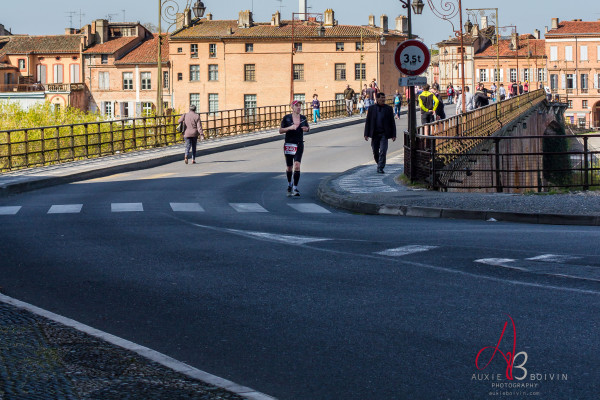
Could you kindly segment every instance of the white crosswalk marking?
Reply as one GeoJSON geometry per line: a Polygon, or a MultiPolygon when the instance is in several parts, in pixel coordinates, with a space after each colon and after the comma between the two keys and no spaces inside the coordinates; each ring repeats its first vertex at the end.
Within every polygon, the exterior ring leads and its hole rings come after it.
{"type": "Polygon", "coordinates": [[[47,213],[50,214],[61,214],[76,213],[80,213],[82,208],[83,204],[71,204],[67,205],[52,205],[48,211],[47,213]]]}
{"type": "Polygon", "coordinates": [[[330,211],[316,204],[312,203],[297,203],[293,204],[288,204],[288,207],[289,206],[300,212],[305,213],[330,213],[330,211]]]}
{"type": "Polygon", "coordinates": [[[170,203],[171,208],[175,212],[202,212],[206,211],[204,209],[200,204],[196,203],[170,203]]]}
{"type": "Polygon", "coordinates": [[[376,254],[395,257],[398,257],[414,253],[422,252],[431,250],[437,248],[438,246],[414,245],[409,245],[378,252],[376,254]]]}
{"type": "Polygon", "coordinates": [[[0,215],[14,215],[18,213],[22,207],[20,206],[2,206],[4,207],[0,207],[0,215]]]}
{"type": "Polygon", "coordinates": [[[516,261],[515,259],[497,258],[488,258],[486,259],[480,259],[474,260],[474,262],[484,264],[501,267],[506,268],[519,270],[523,271],[527,271],[527,269],[525,268],[517,267],[510,264],[516,261]]]}
{"type": "Polygon", "coordinates": [[[257,203],[229,203],[231,207],[235,209],[238,212],[244,213],[259,212],[268,212],[267,210],[257,203]]]}
{"type": "Polygon", "coordinates": [[[139,212],[144,211],[143,208],[143,204],[141,203],[111,203],[111,211],[114,212],[139,212]]]}
{"type": "Polygon", "coordinates": [[[545,254],[534,257],[528,258],[525,260],[534,261],[546,262],[555,263],[560,263],[572,260],[580,259],[582,257],[571,256],[567,255],[545,254]]]}

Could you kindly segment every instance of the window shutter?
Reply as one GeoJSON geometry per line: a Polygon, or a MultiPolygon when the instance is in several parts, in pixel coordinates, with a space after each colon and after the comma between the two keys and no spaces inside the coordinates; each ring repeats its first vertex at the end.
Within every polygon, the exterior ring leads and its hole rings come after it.
{"type": "Polygon", "coordinates": [[[125,106],[126,102],[122,102],[118,105],[120,105],[120,119],[124,119],[125,118],[124,113],[125,115],[125,106]]]}
{"type": "Polygon", "coordinates": [[[136,117],[138,118],[142,116],[142,106],[141,102],[136,102],[136,117]]]}
{"type": "Polygon", "coordinates": [[[494,71],[490,69],[487,69],[486,75],[487,81],[493,81],[493,79],[491,79],[491,71],[494,71]]]}
{"type": "Polygon", "coordinates": [[[577,74],[574,74],[573,77],[573,89],[577,89],[577,78],[578,78],[577,74]]]}
{"type": "Polygon", "coordinates": [[[594,74],[593,85],[593,87],[597,89],[598,87],[598,74],[594,74]]]}
{"type": "Polygon", "coordinates": [[[566,76],[565,74],[561,74],[561,89],[566,89],[566,76]]]}
{"type": "Polygon", "coordinates": [[[587,61],[588,59],[588,50],[587,46],[581,46],[580,49],[580,60],[583,61],[587,61]]]}
{"type": "Polygon", "coordinates": [[[106,111],[105,102],[101,102],[100,114],[103,116],[105,115],[105,109],[106,111]]]}
{"type": "Polygon", "coordinates": [[[500,81],[503,82],[504,82],[503,71],[503,69],[500,69],[500,81]]]}

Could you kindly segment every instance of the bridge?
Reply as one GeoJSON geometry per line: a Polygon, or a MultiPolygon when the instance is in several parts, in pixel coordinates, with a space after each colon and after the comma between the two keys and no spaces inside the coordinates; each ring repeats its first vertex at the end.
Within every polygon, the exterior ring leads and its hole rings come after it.
{"type": "Polygon", "coordinates": [[[433,190],[452,191],[505,192],[514,193],[543,192],[561,188],[586,189],[600,185],[600,165],[598,161],[599,152],[589,141],[600,140],[600,135],[565,135],[564,113],[569,104],[558,99],[550,101],[543,90],[537,90],[522,95],[453,117],[419,127],[412,149],[408,132],[405,132],[405,174],[415,182],[423,184],[433,190]]]}

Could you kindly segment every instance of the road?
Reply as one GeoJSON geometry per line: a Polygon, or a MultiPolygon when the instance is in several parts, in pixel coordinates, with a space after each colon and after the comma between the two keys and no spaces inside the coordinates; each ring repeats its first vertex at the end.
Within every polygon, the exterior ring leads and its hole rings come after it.
{"type": "MultiPolygon", "coordinates": [[[[50,188],[0,199],[1,288],[5,294],[151,348],[206,371],[282,399],[477,399],[502,397],[501,392],[513,392],[502,398],[595,399],[600,391],[600,359],[597,341],[600,310],[600,232],[595,228],[355,215],[328,207],[317,200],[315,192],[321,178],[372,160],[359,125],[307,135],[299,198],[287,198],[281,143],[270,143],[201,157],[196,165],[175,164],[50,188]],[[497,344],[506,320],[510,322],[499,346],[504,353],[518,354],[508,381],[505,361],[498,352],[486,369],[478,370],[475,365],[479,350],[497,344]],[[583,280],[542,274],[553,267],[585,272],[583,280]]],[[[477,363],[482,368],[492,356],[492,349],[484,350],[477,363]]],[[[391,157],[401,153],[401,139],[390,146],[391,157]]]]}

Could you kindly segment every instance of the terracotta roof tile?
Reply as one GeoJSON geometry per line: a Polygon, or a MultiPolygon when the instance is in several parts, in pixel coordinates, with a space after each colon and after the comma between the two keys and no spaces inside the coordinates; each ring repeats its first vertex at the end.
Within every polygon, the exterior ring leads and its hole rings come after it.
{"type": "MultiPolygon", "coordinates": [[[[238,28],[238,23],[234,20],[219,20],[211,21],[203,20],[193,26],[174,33],[172,39],[195,38],[221,38],[225,37],[230,38],[292,38],[292,26],[291,21],[282,21],[282,25],[278,27],[265,23],[257,23],[251,27],[247,28],[238,28]]],[[[368,26],[342,25],[338,25],[331,27],[325,27],[325,33],[324,37],[335,38],[356,38],[361,36],[361,30],[364,38],[373,38],[381,36],[380,28],[368,26]]],[[[319,38],[318,29],[320,25],[316,23],[297,23],[293,27],[294,37],[300,38],[319,38]]],[[[401,32],[390,30],[388,34],[404,36],[401,32]]]]}
{"type": "Polygon", "coordinates": [[[125,46],[138,39],[138,36],[132,37],[122,37],[109,40],[106,42],[101,44],[97,44],[87,49],[83,54],[113,54],[125,46]]]}
{"type": "Polygon", "coordinates": [[[21,54],[34,53],[38,54],[55,53],[79,53],[80,49],[82,35],[66,35],[44,36],[10,36],[9,42],[3,47],[1,51],[6,54],[21,54]]]}
{"type": "Polygon", "coordinates": [[[547,37],[565,35],[571,35],[575,34],[582,35],[600,35],[600,21],[563,21],[558,24],[558,29],[553,29],[544,35],[547,37]]]}
{"type": "MultiPolygon", "coordinates": [[[[116,65],[123,64],[157,64],[157,60],[158,34],[154,34],[152,39],[146,41],[119,60],[115,62],[116,65]]],[[[169,41],[165,34],[163,35],[162,52],[162,62],[166,64],[169,60],[169,41]]]]}
{"type": "Polygon", "coordinates": [[[17,67],[10,64],[4,63],[0,63],[0,70],[7,69],[18,69],[17,67]]]}
{"type": "MultiPolygon", "coordinates": [[[[522,35],[519,40],[519,44],[518,57],[527,57],[529,50],[531,53],[530,57],[541,57],[545,56],[545,40],[541,39],[530,39],[534,36],[522,35]],[[529,41],[527,41],[527,37],[530,37],[529,41]]],[[[510,49],[511,39],[500,39],[499,57],[504,57],[513,58],[517,56],[517,51],[510,49]]],[[[490,45],[480,52],[474,57],[496,57],[497,55],[496,45],[490,45]]]]}

